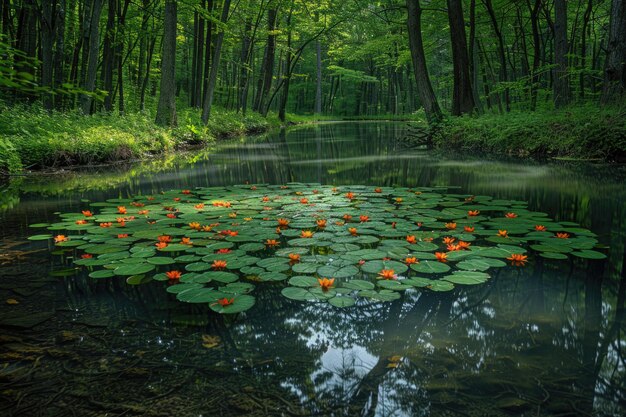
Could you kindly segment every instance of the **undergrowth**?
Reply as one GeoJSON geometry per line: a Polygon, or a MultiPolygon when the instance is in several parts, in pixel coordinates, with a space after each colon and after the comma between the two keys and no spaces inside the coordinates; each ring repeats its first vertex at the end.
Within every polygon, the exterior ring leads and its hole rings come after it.
{"type": "Polygon", "coordinates": [[[601,107],[589,105],[568,108],[556,111],[514,112],[502,115],[488,115],[447,118],[433,136],[434,145],[438,147],[448,147],[474,151],[482,151],[523,156],[552,157],[593,158],[608,160],[622,160],[626,155],[626,109],[613,107],[601,107]]]}

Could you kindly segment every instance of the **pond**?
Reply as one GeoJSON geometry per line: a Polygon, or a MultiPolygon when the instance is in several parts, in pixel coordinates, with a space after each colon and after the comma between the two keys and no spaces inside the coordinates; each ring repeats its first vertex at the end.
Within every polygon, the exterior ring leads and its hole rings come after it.
{"type": "Polygon", "coordinates": [[[293,127],[288,130],[219,144],[211,148],[131,165],[102,167],[18,179],[5,186],[0,197],[0,289],[3,298],[0,319],[0,410],[3,415],[28,416],[106,415],[209,416],[350,416],[504,416],[623,415],[626,411],[625,273],[626,245],[626,166],[486,158],[482,156],[405,149],[406,125],[400,122],[346,122],[293,127]],[[366,302],[342,309],[326,303],[293,301],[280,295],[285,282],[255,282],[255,306],[238,315],[218,315],[205,304],[182,304],[157,281],[133,286],[122,277],[92,279],[85,268],[74,268],[68,258],[51,254],[47,242],[25,240],[41,230],[29,228],[32,223],[56,223],[59,213],[79,213],[91,203],[165,191],[250,184],[280,185],[295,182],[326,186],[411,187],[452,187],[453,193],[528,201],[528,209],[544,212],[558,222],[574,222],[594,232],[608,260],[530,258],[527,266],[498,268],[484,285],[459,286],[444,292],[415,289],[403,291],[398,299],[384,303],[366,302]]]}

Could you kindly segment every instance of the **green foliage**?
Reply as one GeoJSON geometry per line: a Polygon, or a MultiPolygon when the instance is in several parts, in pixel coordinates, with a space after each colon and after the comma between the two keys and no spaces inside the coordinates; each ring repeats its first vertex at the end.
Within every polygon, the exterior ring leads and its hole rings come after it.
{"type": "Polygon", "coordinates": [[[217,109],[208,126],[203,126],[198,109],[186,109],[179,114],[179,127],[172,129],[155,126],[153,115],[149,113],[131,113],[121,116],[115,114],[99,113],[87,117],[78,111],[50,113],[38,106],[6,106],[0,102],[0,173],[13,173],[23,166],[35,168],[103,163],[144,158],[193,144],[212,143],[215,139],[264,131],[277,124],[277,120],[262,118],[258,113],[248,113],[245,117],[238,113],[217,109]]]}
{"type": "Polygon", "coordinates": [[[517,112],[501,115],[484,115],[477,117],[450,118],[443,122],[440,129],[434,136],[435,146],[487,151],[525,156],[541,156],[612,159],[626,156],[626,110],[618,108],[603,108],[590,105],[570,108],[559,111],[517,112]]]}

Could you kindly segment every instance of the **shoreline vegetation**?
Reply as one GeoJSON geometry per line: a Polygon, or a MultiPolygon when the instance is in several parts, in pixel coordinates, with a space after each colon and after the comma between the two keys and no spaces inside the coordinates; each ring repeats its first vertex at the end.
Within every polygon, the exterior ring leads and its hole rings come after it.
{"type": "MultiPolygon", "coordinates": [[[[223,139],[266,132],[276,128],[316,123],[352,121],[389,121],[406,122],[413,129],[421,130],[433,147],[520,157],[598,160],[609,162],[624,162],[626,158],[626,108],[587,105],[546,112],[513,112],[502,115],[496,114],[445,118],[436,128],[429,127],[420,114],[349,117],[344,118],[313,115],[288,115],[284,124],[272,112],[265,117],[253,112],[245,114],[216,109],[210,123],[205,126],[201,123],[200,115],[190,109],[179,114],[179,125],[175,128],[157,126],[149,112],[128,114],[123,116],[101,113],[86,117],[78,112],[48,112],[40,107],[0,107],[0,176],[15,175],[28,171],[108,164],[134,160],[141,160],[197,146],[204,147],[223,139]]],[[[418,145],[409,134],[406,145],[410,147],[418,145]]]]}

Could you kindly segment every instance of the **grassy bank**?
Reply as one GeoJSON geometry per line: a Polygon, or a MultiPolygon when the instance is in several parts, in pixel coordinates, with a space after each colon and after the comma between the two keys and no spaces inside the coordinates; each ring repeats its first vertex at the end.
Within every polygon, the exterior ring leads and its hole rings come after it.
{"type": "Polygon", "coordinates": [[[596,106],[583,106],[570,108],[558,111],[514,112],[503,115],[483,115],[476,117],[466,117],[448,118],[433,137],[434,145],[441,148],[454,148],[467,150],[524,156],[547,157],[562,157],[567,158],[615,160],[623,161],[626,157],[626,109],[612,108],[600,108],[596,106]]]}
{"type": "Polygon", "coordinates": [[[54,113],[50,114],[36,106],[23,107],[19,106],[6,107],[0,104],[0,174],[15,173],[22,169],[57,168],[66,166],[95,164],[143,158],[192,145],[210,143],[220,138],[261,132],[280,125],[278,119],[272,116],[265,118],[255,112],[244,115],[216,109],[208,125],[202,125],[198,111],[184,110],[178,114],[178,126],[175,130],[154,125],[154,115],[147,113],[133,113],[123,116],[102,113],[91,116],[85,116],[77,112],[54,113]]]}

